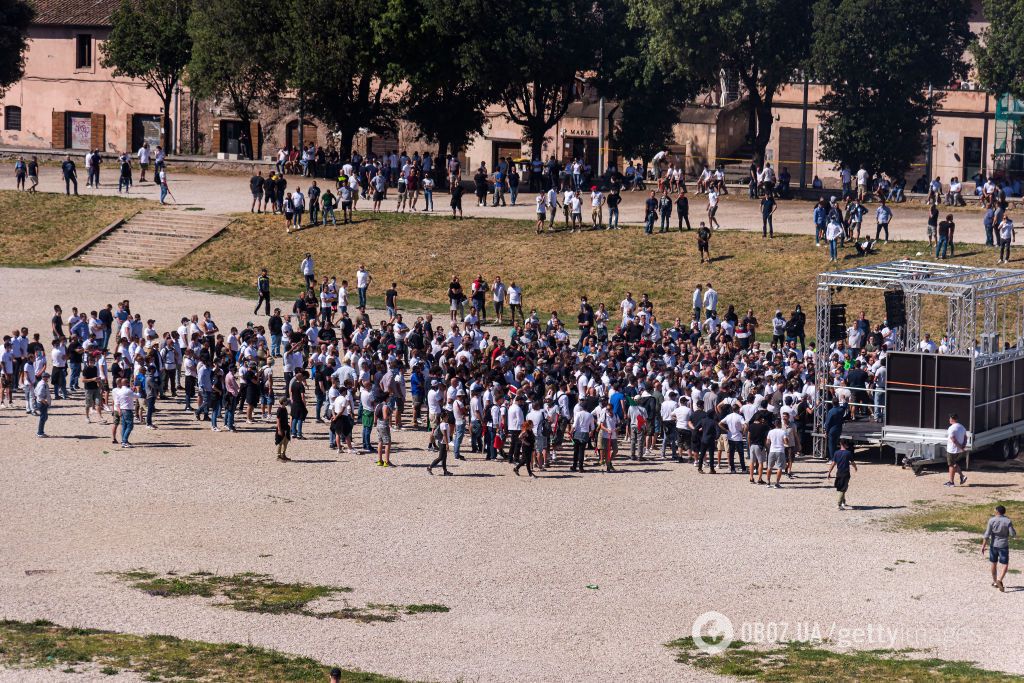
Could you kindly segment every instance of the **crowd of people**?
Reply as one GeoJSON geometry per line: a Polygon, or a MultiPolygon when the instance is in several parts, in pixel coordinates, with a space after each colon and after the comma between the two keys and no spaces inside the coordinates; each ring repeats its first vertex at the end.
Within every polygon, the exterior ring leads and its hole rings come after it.
{"type": "MultiPolygon", "coordinates": [[[[272,291],[266,270],[254,283],[266,321],[222,328],[208,312],[183,316],[178,327],[158,329],[153,310],[145,320],[130,302],[64,311],[56,305],[48,334],[21,328],[4,337],[2,402],[38,416],[37,435],[45,438],[50,406],[62,401],[84,401],[84,420],[110,423],[111,441],[129,449],[136,424],[158,430],[163,412],[184,411],[214,432],[235,432],[241,424],[274,433],[276,457],[288,461],[289,443],[306,440],[309,421],[319,425],[310,437],[340,451],[375,454],[378,466],[393,467],[391,443],[402,430],[427,430],[434,458],[428,472],[449,473],[450,459],[504,460],[530,475],[564,464],[571,471],[614,471],[617,460],[659,458],[693,463],[699,473],[744,472],[752,483],[777,488],[794,474],[794,461],[810,453],[815,390],[814,343],[805,344],[806,317],[799,305],[787,317],[780,311],[763,324],[752,309],[743,314],[721,305],[710,281],[694,288],[691,315],[662,323],[653,301],[629,292],[612,307],[579,299],[573,324],[526,307],[520,284],[478,275],[465,289],[456,275],[449,284],[450,318],[441,322],[428,313],[408,321],[401,311],[397,282],[385,291],[386,312],[372,322],[365,306],[373,276],[361,265],[354,274],[353,305],[348,278],[320,277],[309,253],[298,268],[308,287],[287,312],[270,306],[272,291]]],[[[843,422],[880,417],[888,327],[870,324],[863,315],[827,353],[834,408],[826,425],[831,452],[837,450],[843,422]]]]}

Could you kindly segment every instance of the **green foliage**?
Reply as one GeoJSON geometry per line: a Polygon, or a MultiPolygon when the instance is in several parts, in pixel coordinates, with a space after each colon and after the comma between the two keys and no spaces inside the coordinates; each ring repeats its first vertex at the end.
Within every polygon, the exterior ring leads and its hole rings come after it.
{"type": "Polygon", "coordinates": [[[498,89],[496,82],[481,79],[479,70],[474,68],[483,47],[489,43],[497,26],[491,19],[486,5],[478,0],[389,0],[386,21],[381,22],[382,39],[393,54],[394,79],[406,84],[400,105],[403,116],[418,127],[421,137],[438,143],[438,157],[442,162],[449,146],[456,152],[473,136],[481,132],[485,121],[484,109],[497,99],[498,89]]]}
{"type": "MultiPolygon", "coordinates": [[[[10,667],[52,668],[56,665],[90,663],[99,666],[102,674],[114,675],[122,671],[136,672],[148,681],[218,681],[231,680],[317,682],[328,680],[329,667],[310,658],[293,656],[250,645],[211,643],[160,635],[142,636],[89,629],[67,628],[44,621],[31,622],[0,621],[0,664],[10,667]]],[[[395,679],[357,671],[343,670],[341,680],[346,683],[402,683],[395,679]]]]}
{"type": "Polygon", "coordinates": [[[7,87],[21,79],[24,71],[24,54],[27,47],[27,30],[35,13],[31,5],[25,0],[0,0],[0,97],[7,87]]]}
{"type": "Polygon", "coordinates": [[[997,96],[1007,92],[1018,98],[1024,98],[1024,7],[1019,0],[985,0],[982,5],[984,16],[991,23],[982,32],[971,48],[975,61],[979,80],[985,88],[997,96]]]}
{"type": "Polygon", "coordinates": [[[193,44],[186,80],[196,97],[227,99],[236,115],[246,124],[256,116],[256,107],[260,104],[275,105],[282,88],[283,63],[286,57],[280,49],[281,4],[267,3],[254,10],[252,3],[245,0],[219,0],[215,2],[198,3],[190,18],[188,25],[193,44]]]}
{"type": "Polygon", "coordinates": [[[531,145],[532,157],[540,158],[547,131],[564,116],[570,104],[576,97],[577,76],[594,67],[599,23],[595,14],[595,3],[585,0],[567,0],[557,3],[528,0],[508,0],[487,5],[491,23],[501,28],[489,43],[482,47],[481,54],[474,64],[477,80],[503,85],[499,98],[510,121],[524,127],[525,138],[531,145]]]}
{"type": "Polygon", "coordinates": [[[343,156],[350,153],[354,135],[362,128],[375,132],[393,131],[397,96],[394,90],[396,70],[392,67],[390,47],[379,38],[390,33],[384,23],[390,18],[386,3],[365,3],[354,0],[289,0],[284,26],[293,27],[276,35],[287,55],[284,74],[287,85],[299,94],[306,112],[317,117],[340,135],[340,150],[343,156]]]}
{"type": "Polygon", "coordinates": [[[672,126],[677,122],[681,107],[699,92],[700,83],[691,72],[668,60],[647,59],[639,47],[644,45],[648,29],[641,16],[630,16],[631,3],[626,0],[610,0],[600,5],[601,41],[594,83],[602,94],[619,103],[620,122],[612,131],[612,145],[626,157],[650,158],[672,138],[672,126]]]}
{"type": "Polygon", "coordinates": [[[756,131],[752,131],[756,157],[762,159],[771,134],[773,98],[781,87],[802,67],[810,52],[812,37],[811,13],[812,0],[649,0],[632,4],[633,21],[646,28],[647,41],[641,53],[659,65],[669,65],[668,74],[686,74],[709,89],[718,83],[721,69],[736,74],[746,90],[756,124],[756,131]]]}
{"type": "Polygon", "coordinates": [[[352,592],[352,588],[299,583],[278,582],[266,575],[246,572],[229,576],[221,576],[202,571],[184,575],[170,573],[161,575],[141,569],[113,574],[117,578],[152,596],[173,598],[196,597],[220,599],[223,606],[240,611],[270,614],[291,614],[318,618],[347,619],[367,623],[397,621],[402,614],[408,615],[449,612],[448,606],[435,603],[403,605],[384,603],[369,603],[364,606],[353,606],[345,602],[343,607],[326,611],[313,609],[312,604],[317,601],[352,592]]]}
{"type": "MultiPolygon", "coordinates": [[[[964,505],[944,505],[911,513],[900,518],[896,523],[897,528],[933,532],[963,532],[975,535],[980,544],[980,536],[984,533],[988,519],[995,514],[993,509],[998,505],[1003,505],[1006,509],[1006,514],[1012,519],[1021,519],[1024,515],[1024,501],[1016,500],[998,500],[987,503],[964,505]]],[[[1024,538],[1018,537],[1010,539],[1010,548],[1016,550],[1024,549],[1024,538]]]]}
{"type": "Polygon", "coordinates": [[[940,104],[941,96],[937,91],[930,99],[925,92],[930,85],[940,89],[967,70],[963,55],[972,36],[968,24],[970,0],[938,0],[923,4],[889,3],[882,0],[819,0],[815,6],[815,37],[811,61],[814,77],[832,87],[820,102],[822,113],[821,153],[825,158],[855,168],[862,165],[869,170],[901,175],[921,153],[927,131],[930,112],[940,104]],[[907,27],[913,26],[913,40],[908,40],[907,27]]]}
{"type": "Polygon", "coordinates": [[[665,644],[676,653],[676,661],[716,674],[767,682],[816,683],[828,681],[901,681],[905,683],[971,683],[976,680],[997,683],[1020,683],[1024,677],[979,668],[972,662],[949,661],[936,658],[911,658],[912,650],[858,650],[847,652],[837,652],[807,643],[789,642],[770,648],[762,648],[734,640],[722,653],[711,655],[699,650],[690,636],[665,644]]]}
{"type": "MultiPolygon", "coordinates": [[[[113,75],[140,79],[158,94],[164,104],[164,115],[168,116],[173,93],[191,57],[192,40],[188,30],[188,22],[193,6],[191,0],[123,0],[111,17],[112,28],[108,38],[102,45],[102,65],[113,70],[113,75]]],[[[170,148],[172,126],[165,126],[163,142],[165,149],[170,148]]]]}

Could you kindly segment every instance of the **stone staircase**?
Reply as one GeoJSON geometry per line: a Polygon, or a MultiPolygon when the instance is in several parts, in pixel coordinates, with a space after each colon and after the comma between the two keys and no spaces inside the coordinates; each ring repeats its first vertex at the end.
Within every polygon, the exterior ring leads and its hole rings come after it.
{"type": "Polygon", "coordinates": [[[112,224],[68,255],[65,260],[78,259],[91,265],[137,268],[164,267],[176,262],[224,230],[232,219],[224,216],[174,210],[146,210],[112,224]]]}

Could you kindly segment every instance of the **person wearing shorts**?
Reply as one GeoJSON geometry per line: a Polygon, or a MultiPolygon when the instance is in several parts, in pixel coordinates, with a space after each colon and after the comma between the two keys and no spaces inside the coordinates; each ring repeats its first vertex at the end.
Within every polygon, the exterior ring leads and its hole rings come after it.
{"type": "Polygon", "coordinates": [[[378,460],[377,465],[385,467],[393,467],[390,458],[392,440],[390,422],[392,410],[387,402],[381,402],[375,407],[374,411],[378,440],[378,460]]]}
{"type": "Polygon", "coordinates": [[[787,430],[783,428],[776,423],[776,426],[768,432],[767,440],[769,449],[767,461],[768,466],[767,479],[769,487],[773,486],[771,482],[772,471],[777,471],[776,481],[774,485],[776,489],[781,488],[780,480],[787,463],[786,448],[789,438],[787,430]]]}
{"type": "Polygon", "coordinates": [[[1003,505],[997,505],[995,509],[995,515],[989,519],[985,531],[981,550],[983,557],[987,548],[989,552],[988,555],[991,566],[992,586],[997,588],[1002,592],[1006,592],[1002,582],[1008,570],[1009,556],[1009,539],[1016,536],[1016,532],[1012,522],[1005,514],[1006,510],[1003,505]],[[998,565],[1002,565],[1001,573],[997,573],[998,565]]]}
{"type": "Polygon", "coordinates": [[[764,445],[753,443],[749,445],[750,483],[755,483],[754,476],[756,471],[758,478],[756,483],[764,484],[763,475],[767,462],[767,451],[764,445]]]}

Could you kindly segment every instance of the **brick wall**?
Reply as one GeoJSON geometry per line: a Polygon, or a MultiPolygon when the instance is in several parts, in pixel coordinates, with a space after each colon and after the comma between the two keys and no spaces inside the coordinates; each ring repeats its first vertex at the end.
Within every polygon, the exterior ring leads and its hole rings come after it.
{"type": "Polygon", "coordinates": [[[66,120],[65,112],[61,111],[52,111],[52,126],[51,147],[55,149],[61,149],[65,148],[66,136],[66,132],[65,128],[66,120]]]}

